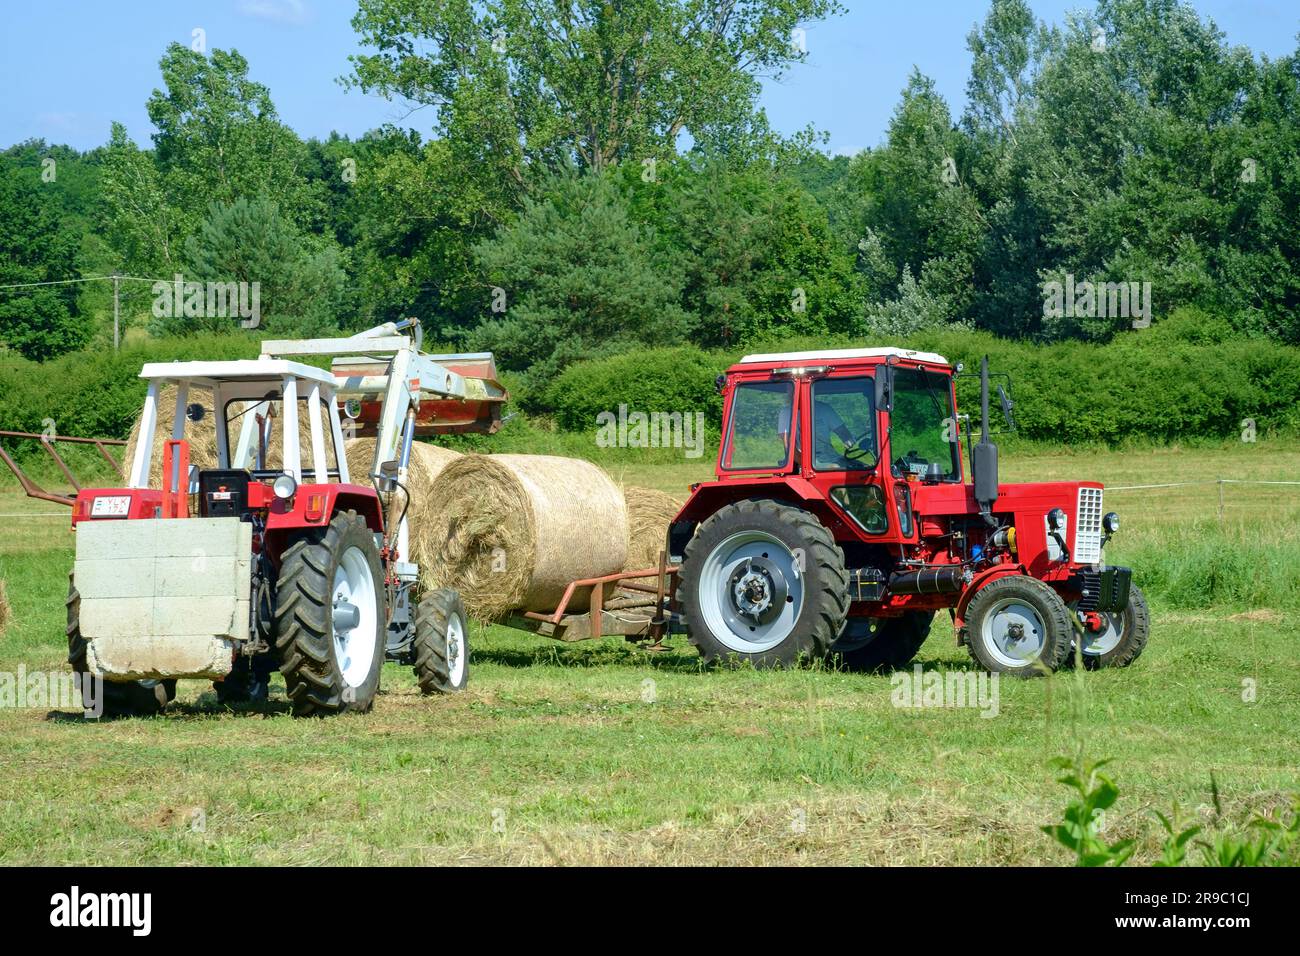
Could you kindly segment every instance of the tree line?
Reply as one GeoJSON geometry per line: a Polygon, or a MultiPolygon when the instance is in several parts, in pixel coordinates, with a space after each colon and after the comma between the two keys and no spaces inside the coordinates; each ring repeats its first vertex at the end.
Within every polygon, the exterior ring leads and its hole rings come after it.
{"type": "MultiPolygon", "coordinates": [[[[835,0],[517,0],[361,1],[353,21],[360,45],[341,79],[346,86],[412,103],[409,120],[354,138],[302,139],[278,117],[271,94],[238,51],[168,46],[160,60],[161,83],[147,101],[153,141],[139,145],[116,123],[106,144],[86,152],[32,140],[0,152],[0,286],[122,272],[135,277],[260,283],[262,334],[309,335],[352,330],[415,314],[448,346],[493,349],[503,367],[542,383],[574,362],[652,345],[731,349],[781,336],[849,336],[875,342],[970,326],[1013,340],[1102,342],[1143,332],[1142,316],[1107,308],[1105,290],[1149,289],[1149,324],[1183,310],[1214,336],[1300,343],[1300,52],[1275,60],[1251,54],[1178,0],[1105,0],[1055,26],[1038,22],[1024,0],[994,0],[966,39],[972,59],[965,108],[958,116],[919,69],[906,81],[882,144],[852,156],[828,155],[816,130],[777,136],[758,105],[762,82],[809,56],[794,39],[802,25],[840,15],[835,0]],[[1061,307],[1061,289],[1090,291],[1061,307]]],[[[86,346],[104,334],[109,288],[95,282],[0,290],[0,343],[38,361],[86,346]]],[[[148,282],[124,284],[126,309],[158,337],[238,329],[229,317],[154,314],[148,282]]]]}

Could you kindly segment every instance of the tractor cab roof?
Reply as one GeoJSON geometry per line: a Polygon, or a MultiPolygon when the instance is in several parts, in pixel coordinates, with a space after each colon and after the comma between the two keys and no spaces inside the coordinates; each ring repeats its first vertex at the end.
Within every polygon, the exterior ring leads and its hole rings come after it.
{"type": "Polygon", "coordinates": [[[869,366],[881,364],[890,357],[947,367],[949,363],[946,358],[935,353],[923,352],[895,347],[880,347],[876,348],[838,349],[745,355],[731,371],[756,371],[761,369],[756,367],[782,368],[822,362],[834,362],[841,365],[850,364],[869,366]]]}
{"type": "Polygon", "coordinates": [[[184,381],[195,386],[210,387],[215,384],[238,383],[242,385],[263,384],[277,387],[285,378],[290,377],[333,389],[337,381],[331,372],[293,361],[263,358],[253,360],[205,361],[150,363],[144,365],[139,377],[150,380],[165,380],[184,381]]]}

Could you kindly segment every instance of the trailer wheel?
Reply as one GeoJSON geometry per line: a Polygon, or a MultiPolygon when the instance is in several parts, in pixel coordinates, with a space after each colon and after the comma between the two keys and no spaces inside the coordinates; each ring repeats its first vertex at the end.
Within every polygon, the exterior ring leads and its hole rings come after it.
{"type": "Polygon", "coordinates": [[[79,623],[80,597],[70,572],[69,577],[69,590],[66,602],[67,617],[68,659],[73,670],[80,678],[83,705],[88,712],[102,704],[101,716],[115,717],[130,716],[148,716],[157,714],[176,696],[176,680],[147,680],[122,682],[99,680],[99,701],[88,680],[93,677],[88,670],[87,655],[88,642],[81,633],[79,623]]]}
{"type": "Polygon", "coordinates": [[[416,614],[414,647],[414,669],[421,691],[426,694],[445,694],[459,692],[467,685],[469,650],[467,620],[462,600],[458,592],[448,588],[433,590],[421,600],[416,614]]]}
{"type": "Polygon", "coordinates": [[[1081,657],[1086,668],[1126,667],[1134,662],[1142,653],[1149,637],[1150,615],[1144,595],[1136,585],[1130,585],[1129,603],[1123,612],[1099,613],[1102,626],[1099,630],[1082,629],[1083,641],[1081,649],[1081,657]]]}
{"type": "Polygon", "coordinates": [[[848,609],[848,581],[843,554],[824,525],[808,511],[772,500],[748,500],[725,506],[703,522],[686,548],[680,575],[679,599],[690,640],[706,660],[732,659],[762,667],[795,665],[801,658],[823,658],[842,628],[848,609]]]}
{"type": "Polygon", "coordinates": [[[1066,661],[1070,652],[1073,629],[1071,613],[1054,589],[1036,579],[1021,574],[997,579],[983,586],[972,599],[966,613],[963,636],[976,662],[990,672],[1026,677],[1044,674],[1059,669],[1066,661]]]}
{"type": "Polygon", "coordinates": [[[375,540],[366,523],[354,510],[337,514],[323,534],[299,538],[284,551],[276,587],[276,644],[294,716],[324,716],[343,712],[370,710],[378,690],[385,646],[383,576],[375,540]]]}
{"type": "Polygon", "coordinates": [[[876,672],[903,668],[912,661],[929,634],[935,612],[916,611],[904,613],[901,617],[873,619],[850,618],[844,633],[831,648],[831,656],[847,669],[856,672],[876,672]]]}

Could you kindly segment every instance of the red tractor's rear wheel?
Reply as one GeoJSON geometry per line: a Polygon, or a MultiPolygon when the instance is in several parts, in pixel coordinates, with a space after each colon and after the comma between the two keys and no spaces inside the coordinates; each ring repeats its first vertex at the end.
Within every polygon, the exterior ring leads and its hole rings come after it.
{"type": "Polygon", "coordinates": [[[929,634],[934,614],[929,611],[907,612],[898,617],[871,619],[853,618],[848,621],[845,631],[831,648],[831,656],[849,670],[860,672],[876,672],[903,668],[912,661],[929,634]]]}
{"type": "Polygon", "coordinates": [[[374,535],[354,510],[336,515],[323,535],[299,538],[284,551],[276,587],[276,643],[294,715],[305,716],[369,710],[378,691],[385,646],[384,579],[374,535]]]}
{"type": "Polygon", "coordinates": [[[773,500],[747,500],[723,507],[703,522],[686,548],[680,575],[679,601],[682,606],[689,638],[707,661],[729,659],[761,666],[792,666],[802,658],[822,658],[842,629],[848,606],[848,583],[843,554],[828,530],[810,512],[773,500]]]}

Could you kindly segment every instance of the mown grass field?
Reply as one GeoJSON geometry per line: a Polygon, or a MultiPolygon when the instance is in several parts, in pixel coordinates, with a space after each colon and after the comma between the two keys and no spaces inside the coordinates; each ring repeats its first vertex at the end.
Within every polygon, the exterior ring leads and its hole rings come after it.
{"type": "MultiPolygon", "coordinates": [[[[1160,829],[1152,811],[1179,805],[1215,833],[1238,829],[1255,813],[1282,810],[1300,789],[1300,593],[1300,486],[1227,486],[1222,524],[1215,485],[1107,494],[1107,505],[1125,518],[1111,560],[1133,563],[1151,598],[1154,623],[1149,649],[1132,669],[1001,683],[997,717],[984,718],[978,708],[902,710],[891,703],[891,679],[811,668],[792,672],[704,669],[680,636],[669,651],[651,655],[614,638],[571,646],[497,627],[474,629],[471,688],[453,698],[422,698],[407,669],[388,664],[374,713],[323,721],[295,721],[286,715],[281,684],[266,708],[230,711],[218,706],[206,683],[183,681],[177,702],[162,718],[93,723],[45,708],[0,708],[0,862],[11,864],[375,863],[866,864],[1066,863],[1070,857],[1038,830],[1059,818],[1067,796],[1048,761],[1059,753],[1111,758],[1122,796],[1107,818],[1106,839],[1136,838],[1138,863],[1158,855],[1160,829]],[[1212,808],[1213,775],[1222,813],[1212,808]]],[[[73,551],[66,516],[0,520],[0,571],[13,605],[14,622],[0,640],[0,671],[64,667],[63,598],[73,551]]],[[[1003,480],[1088,477],[1124,485],[1232,477],[1300,479],[1300,449],[1293,442],[1215,448],[1003,454],[1003,480]]],[[[707,458],[691,462],[613,465],[617,478],[678,493],[708,474],[707,458]]],[[[940,617],[919,659],[926,669],[968,669],[970,661],[940,617]]],[[[20,496],[12,484],[0,486],[0,514],[60,511],[20,496]]]]}

